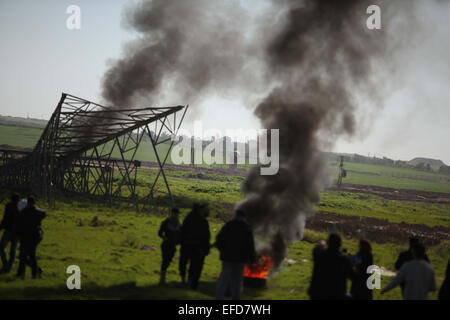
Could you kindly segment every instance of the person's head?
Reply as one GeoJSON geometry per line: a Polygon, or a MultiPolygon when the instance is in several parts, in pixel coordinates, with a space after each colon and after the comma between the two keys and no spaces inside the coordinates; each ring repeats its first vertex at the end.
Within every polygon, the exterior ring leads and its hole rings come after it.
{"type": "Polygon", "coordinates": [[[35,197],[31,195],[27,197],[27,205],[28,207],[32,207],[35,206],[36,202],[35,198],[33,198],[35,197]]]}
{"type": "Polygon", "coordinates": [[[359,242],[359,249],[360,253],[365,254],[370,254],[372,251],[371,245],[369,240],[367,239],[361,239],[359,242]]]}
{"type": "Polygon", "coordinates": [[[210,212],[209,209],[209,205],[205,203],[200,205],[200,211],[203,217],[207,218],[208,217],[210,212]]]}
{"type": "Polygon", "coordinates": [[[176,207],[175,207],[171,209],[170,214],[170,218],[174,219],[178,218],[180,212],[178,208],[176,207]]]}
{"type": "Polygon", "coordinates": [[[237,219],[241,220],[245,220],[246,219],[245,212],[241,209],[237,209],[235,212],[234,218],[237,219]]]}
{"type": "Polygon", "coordinates": [[[192,212],[195,213],[200,213],[200,204],[198,203],[194,203],[192,208],[192,212]]]}
{"type": "Polygon", "coordinates": [[[199,214],[205,217],[205,218],[209,216],[209,209],[208,204],[202,203],[203,204],[198,203],[194,203],[193,207],[192,212],[196,214],[199,214]]]}
{"type": "Polygon", "coordinates": [[[326,241],[324,240],[319,240],[316,244],[316,245],[313,249],[313,257],[316,257],[319,253],[323,252],[326,248],[326,241]]]}
{"type": "Polygon", "coordinates": [[[416,244],[411,248],[412,254],[415,260],[416,259],[424,259],[425,257],[425,248],[422,244],[418,243],[419,244],[416,244]]]}
{"type": "Polygon", "coordinates": [[[338,251],[341,245],[341,238],[338,234],[334,233],[332,233],[329,235],[328,242],[328,247],[331,251],[332,250],[338,251]]]}
{"type": "Polygon", "coordinates": [[[326,241],[322,239],[318,241],[317,240],[316,246],[321,249],[325,249],[326,247],[326,241]]]}
{"type": "Polygon", "coordinates": [[[15,193],[12,193],[11,198],[11,202],[15,204],[19,202],[19,195],[15,193]]]}
{"type": "Polygon", "coordinates": [[[418,238],[414,236],[409,238],[409,244],[411,250],[415,245],[420,244],[420,242],[418,238]]]}

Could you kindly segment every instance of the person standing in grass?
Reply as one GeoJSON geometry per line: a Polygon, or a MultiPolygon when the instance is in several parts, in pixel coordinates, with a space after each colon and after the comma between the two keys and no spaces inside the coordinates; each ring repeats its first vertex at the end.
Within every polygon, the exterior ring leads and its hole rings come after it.
{"type": "Polygon", "coordinates": [[[179,244],[180,236],[180,230],[181,226],[179,220],[179,208],[172,208],[169,218],[165,219],[161,224],[158,234],[163,240],[161,245],[162,257],[162,261],[160,279],[160,285],[164,285],[166,277],[166,271],[170,264],[173,258],[176,251],[176,245],[179,244]]]}
{"type": "Polygon", "coordinates": [[[29,263],[32,269],[32,277],[36,278],[40,276],[42,272],[37,263],[36,252],[38,244],[43,240],[43,231],[41,225],[41,221],[46,217],[46,213],[41,209],[36,207],[35,198],[30,195],[27,200],[27,207],[20,212],[17,226],[17,230],[20,240],[20,262],[17,276],[24,280],[26,264],[29,263]]]}
{"type": "Polygon", "coordinates": [[[12,269],[15,259],[18,242],[18,238],[14,231],[15,225],[17,221],[19,213],[18,206],[19,200],[19,196],[16,194],[12,194],[10,202],[6,204],[5,209],[4,216],[0,224],[0,230],[4,229],[4,232],[0,241],[0,253],[3,267],[0,271],[2,273],[8,273],[12,269]],[[9,261],[7,258],[5,250],[7,245],[10,241],[10,250],[9,261]]]}
{"type": "Polygon", "coordinates": [[[316,248],[314,254],[314,264],[310,287],[308,292],[312,300],[342,300],[347,299],[347,292],[346,283],[347,279],[351,279],[353,275],[350,259],[341,253],[340,249],[342,241],[340,236],[333,233],[329,235],[327,249],[316,248]]]}
{"type": "Polygon", "coordinates": [[[210,246],[210,233],[209,224],[207,220],[209,213],[209,209],[207,204],[194,204],[192,211],[188,214],[184,220],[181,229],[180,238],[181,245],[180,254],[179,269],[183,286],[186,282],[186,267],[189,262],[189,267],[188,278],[191,289],[196,290],[198,286],[199,279],[201,275],[205,257],[209,254],[210,246]]]}
{"type": "Polygon", "coordinates": [[[227,222],[216,237],[216,246],[220,252],[220,258],[222,261],[222,268],[216,293],[216,299],[223,300],[228,290],[230,291],[232,300],[239,300],[241,295],[244,269],[246,263],[253,263],[256,259],[253,232],[246,220],[244,211],[237,209],[234,217],[231,221],[227,222]]]}
{"type": "Polygon", "coordinates": [[[367,268],[373,264],[372,248],[369,240],[365,239],[361,239],[359,242],[359,250],[357,254],[351,258],[353,267],[354,273],[352,280],[351,291],[352,298],[356,300],[372,300],[373,297],[372,290],[368,288],[367,283],[367,279],[369,278],[370,274],[367,273],[367,268]]]}
{"type": "MultiPolygon", "coordinates": [[[[395,269],[399,271],[403,264],[412,260],[413,260],[412,248],[416,245],[420,244],[420,240],[416,237],[410,237],[409,242],[409,249],[400,253],[397,259],[395,265],[395,269]]],[[[428,256],[427,256],[425,252],[424,259],[425,261],[429,262],[428,256]]]]}
{"type": "Polygon", "coordinates": [[[399,285],[403,285],[402,295],[404,300],[427,300],[429,292],[437,290],[436,280],[433,268],[425,259],[425,250],[424,246],[420,244],[417,244],[412,247],[411,252],[414,259],[405,263],[394,278],[381,292],[381,295],[388,291],[399,285]]]}

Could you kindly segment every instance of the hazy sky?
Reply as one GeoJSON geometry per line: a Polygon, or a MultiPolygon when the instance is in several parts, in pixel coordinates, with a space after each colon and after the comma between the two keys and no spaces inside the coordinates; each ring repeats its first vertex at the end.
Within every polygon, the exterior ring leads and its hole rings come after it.
{"type": "MultiPolygon", "coordinates": [[[[116,0],[112,1],[100,0],[0,0],[0,115],[25,116],[48,119],[59,100],[62,91],[94,101],[100,101],[100,91],[101,79],[108,66],[108,59],[121,58],[123,42],[136,38],[137,34],[122,27],[122,5],[134,1],[116,0]],[[71,3],[81,7],[81,30],[70,30],[66,28],[67,8],[71,3]]],[[[414,40],[407,48],[399,49],[398,70],[391,76],[392,87],[382,106],[368,117],[363,117],[358,133],[349,141],[344,139],[338,140],[334,151],[385,156],[396,159],[408,160],[417,156],[441,159],[450,165],[450,23],[450,1],[421,1],[416,11],[417,21],[411,25],[414,40]]],[[[254,128],[259,126],[257,119],[253,116],[251,106],[245,106],[243,101],[213,96],[206,98],[197,109],[203,112],[190,114],[189,120],[201,120],[206,128],[254,128]]],[[[252,12],[263,9],[262,1],[242,0],[244,7],[252,12]]],[[[181,100],[178,104],[185,104],[190,102],[181,100]]],[[[192,124],[186,123],[185,127],[190,129],[192,124]]]]}

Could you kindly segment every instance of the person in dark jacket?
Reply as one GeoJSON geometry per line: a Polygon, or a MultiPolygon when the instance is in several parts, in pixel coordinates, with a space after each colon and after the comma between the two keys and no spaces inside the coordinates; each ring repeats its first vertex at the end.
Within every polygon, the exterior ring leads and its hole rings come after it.
{"type": "Polygon", "coordinates": [[[19,196],[16,194],[12,194],[10,202],[6,204],[3,218],[0,224],[0,230],[4,229],[4,232],[0,241],[0,254],[3,265],[3,267],[0,271],[2,273],[6,273],[10,271],[13,267],[15,259],[18,242],[18,238],[14,231],[15,231],[15,225],[17,221],[19,213],[18,206],[19,200],[19,196]],[[5,250],[10,241],[10,248],[9,261],[7,258],[5,250]]]}
{"type": "Polygon", "coordinates": [[[308,292],[312,300],[342,300],[347,298],[346,294],[347,290],[346,285],[346,280],[351,278],[352,274],[352,270],[350,261],[347,256],[342,255],[340,250],[341,242],[340,236],[336,234],[330,234],[328,241],[328,248],[325,250],[315,250],[313,273],[310,287],[308,292]]]}
{"type": "Polygon", "coordinates": [[[209,224],[206,217],[209,215],[209,209],[207,204],[194,204],[193,209],[185,218],[181,227],[180,238],[181,246],[180,253],[179,270],[183,285],[186,283],[186,267],[189,262],[188,280],[190,287],[195,290],[197,289],[204,262],[205,256],[209,254],[210,246],[210,233],[209,224]]]}
{"type": "Polygon", "coordinates": [[[160,285],[165,285],[166,271],[170,264],[176,251],[176,245],[179,244],[180,236],[180,230],[181,226],[179,220],[179,208],[172,208],[170,215],[170,217],[164,220],[161,225],[158,234],[163,240],[161,245],[162,257],[162,261],[160,279],[160,285]]]}
{"type": "Polygon", "coordinates": [[[446,277],[443,282],[440,289],[439,294],[438,296],[439,300],[450,300],[450,260],[449,258],[446,270],[446,277]]]}
{"type": "Polygon", "coordinates": [[[17,225],[17,230],[20,241],[20,262],[17,275],[24,280],[25,274],[25,270],[27,262],[27,259],[32,269],[32,274],[33,278],[39,277],[42,272],[37,263],[36,252],[38,244],[43,240],[43,231],[41,226],[41,222],[46,216],[45,211],[36,207],[34,196],[29,196],[27,200],[27,207],[20,213],[17,225]]]}
{"type": "Polygon", "coordinates": [[[352,280],[351,291],[352,298],[356,300],[372,300],[373,297],[372,290],[368,288],[367,284],[367,280],[370,275],[367,271],[367,268],[373,264],[373,259],[372,250],[370,242],[366,239],[362,239],[359,243],[359,250],[356,255],[352,257],[352,261],[353,267],[354,272],[352,280]]]}
{"type": "Polygon", "coordinates": [[[318,279],[318,266],[320,266],[320,262],[318,262],[319,258],[326,250],[326,241],[324,240],[319,240],[316,244],[312,251],[313,261],[313,269],[310,286],[309,286],[308,290],[308,294],[312,300],[316,300],[319,299],[319,295],[320,293],[318,292],[319,288],[320,279],[318,279]]]}
{"type": "Polygon", "coordinates": [[[216,237],[216,246],[220,252],[220,258],[222,262],[222,268],[216,293],[216,299],[223,300],[228,290],[231,294],[232,300],[239,300],[241,295],[244,268],[246,263],[254,263],[256,258],[254,243],[253,232],[250,226],[246,221],[245,215],[244,211],[238,209],[235,213],[234,217],[231,221],[227,222],[216,237]]]}
{"type": "MultiPolygon", "coordinates": [[[[397,271],[401,268],[403,264],[412,260],[413,260],[412,248],[416,245],[420,245],[420,240],[416,237],[411,237],[409,240],[409,249],[400,253],[397,259],[395,264],[395,268],[397,271]]],[[[425,254],[424,260],[428,262],[429,264],[429,260],[427,255],[425,254]]]]}

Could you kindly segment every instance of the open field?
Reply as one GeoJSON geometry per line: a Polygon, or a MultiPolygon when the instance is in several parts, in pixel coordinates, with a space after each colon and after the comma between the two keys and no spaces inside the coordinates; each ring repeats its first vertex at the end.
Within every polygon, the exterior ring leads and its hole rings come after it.
{"type": "MultiPolygon", "coordinates": [[[[162,288],[157,285],[161,260],[157,230],[167,211],[163,204],[169,197],[164,193],[156,193],[160,205],[157,212],[137,211],[120,203],[111,207],[94,202],[72,198],[56,200],[55,208],[48,208],[45,202],[38,203],[49,212],[43,223],[45,235],[38,251],[39,262],[44,271],[43,278],[39,280],[30,280],[30,269],[24,281],[16,279],[13,273],[0,276],[0,299],[8,298],[127,299],[209,299],[213,298],[220,270],[219,252],[213,248],[207,258],[198,292],[178,287],[177,254],[168,271],[168,286],[162,288]],[[66,287],[66,268],[73,264],[80,266],[82,274],[82,291],[71,292],[66,287]],[[94,216],[98,218],[98,223],[93,223],[94,216]]],[[[340,232],[345,240],[343,246],[351,253],[356,253],[358,237],[367,237],[372,241],[374,250],[374,263],[384,268],[385,272],[382,277],[382,286],[386,285],[393,273],[394,263],[399,252],[407,247],[407,240],[410,235],[419,235],[428,246],[428,252],[438,280],[438,286],[442,282],[450,252],[450,185],[448,176],[383,166],[352,163],[345,163],[348,174],[341,188],[332,187],[322,192],[317,214],[307,220],[304,239],[290,245],[282,269],[268,280],[268,290],[245,289],[243,299],[308,299],[307,292],[312,270],[311,253],[314,244],[320,239],[325,239],[330,231],[340,232]]],[[[166,175],[177,205],[181,208],[183,217],[195,201],[207,201],[211,207],[210,224],[213,242],[215,236],[232,212],[234,204],[244,198],[240,187],[245,178],[247,166],[240,166],[240,170],[227,170],[225,166],[202,166],[196,167],[167,165],[166,175]]],[[[146,161],[139,171],[137,179],[137,194],[142,197],[146,195],[156,173],[154,163],[155,159],[149,143],[145,142],[136,158],[146,161]]],[[[0,126],[0,143],[25,147],[32,147],[39,137],[40,129],[0,126]]],[[[400,288],[382,296],[375,290],[374,299],[401,299],[400,288]]],[[[335,177],[335,163],[330,163],[331,178],[335,177]]],[[[0,195],[0,199],[6,198],[9,194],[5,189],[0,195]]],[[[2,212],[6,201],[2,201],[0,208],[2,212]]],[[[437,298],[435,292],[430,298],[437,298]]]]}
{"type": "Polygon", "coordinates": [[[8,145],[27,148],[33,148],[37,142],[43,130],[42,129],[25,127],[11,126],[0,125],[0,145],[8,145]]]}
{"type": "MultiPolygon", "coordinates": [[[[355,163],[345,163],[344,166],[347,171],[347,176],[344,180],[344,183],[353,184],[384,187],[404,189],[421,190],[435,192],[450,193],[450,176],[441,174],[425,172],[416,170],[390,167],[388,166],[365,164],[355,163]]],[[[337,176],[337,163],[330,163],[335,176],[337,176]]]]}
{"type": "MultiPolygon", "coordinates": [[[[434,192],[450,193],[450,176],[446,175],[415,170],[376,165],[355,163],[345,163],[345,168],[348,176],[344,179],[344,183],[402,189],[419,190],[434,192]]],[[[8,145],[22,147],[32,148],[38,140],[42,131],[41,129],[24,127],[10,126],[0,125],[0,145],[8,145]]],[[[155,162],[156,158],[150,142],[143,141],[136,154],[136,160],[148,162],[155,162]]],[[[330,161],[330,174],[331,178],[336,179],[337,173],[337,163],[330,161]]],[[[205,165],[197,166],[198,170],[205,168],[218,169],[226,169],[229,165],[205,165]]],[[[157,147],[160,155],[165,155],[169,146],[168,144],[162,144],[157,147]]],[[[111,156],[120,158],[120,155],[116,149],[111,156]]],[[[238,167],[242,169],[248,169],[250,165],[239,165],[238,167]]],[[[173,164],[170,155],[167,159],[167,164],[173,164]]],[[[242,175],[246,175],[243,170],[242,175]]]]}
{"type": "MultiPolygon", "coordinates": [[[[168,286],[163,288],[157,286],[161,259],[157,231],[166,211],[162,208],[157,212],[137,212],[130,208],[118,206],[110,207],[98,203],[73,200],[56,201],[56,208],[48,210],[49,216],[44,222],[45,237],[39,249],[39,260],[44,272],[43,278],[39,280],[29,279],[30,273],[25,281],[15,279],[14,274],[0,275],[0,298],[58,298],[81,299],[125,298],[142,299],[212,299],[220,271],[220,263],[217,250],[213,249],[207,258],[198,292],[178,287],[177,254],[168,271],[168,286]],[[82,272],[82,290],[77,292],[68,291],[65,286],[67,267],[73,264],[79,265],[82,272]],[[99,221],[97,225],[91,223],[96,215],[99,221]]],[[[312,272],[311,251],[316,241],[326,237],[325,231],[340,231],[344,237],[344,246],[352,253],[356,252],[358,235],[349,233],[343,228],[327,229],[327,221],[348,217],[342,225],[354,226],[354,219],[369,218],[381,219],[385,224],[374,223],[388,228],[403,221],[409,225],[402,225],[418,233],[435,232],[423,229],[422,225],[432,228],[442,227],[445,234],[429,247],[428,253],[436,272],[439,286],[443,279],[447,260],[450,256],[450,242],[447,237],[450,226],[450,214],[448,204],[391,200],[369,194],[330,190],[322,193],[322,200],[318,208],[321,213],[314,217],[316,226],[307,222],[304,240],[290,245],[287,257],[280,272],[268,279],[268,290],[245,289],[243,299],[307,299],[307,290],[312,272]]],[[[194,171],[168,170],[167,176],[177,203],[182,209],[183,217],[194,201],[202,200],[211,204],[210,225],[213,239],[231,213],[234,203],[242,199],[240,185],[244,177],[231,175],[205,174],[194,171]]],[[[372,233],[368,227],[365,235],[373,241],[375,264],[384,267],[387,271],[392,270],[398,253],[407,246],[408,233],[402,232],[400,237],[391,237],[386,232],[387,240],[379,241],[379,233],[372,233]]],[[[149,178],[155,174],[155,170],[141,170],[138,179],[138,193],[144,195],[149,186],[149,178]]],[[[375,299],[401,299],[400,290],[398,288],[382,296],[375,290],[375,299]]],[[[382,276],[382,286],[387,284],[392,274],[388,272],[382,276]]],[[[45,203],[41,202],[41,206],[47,209],[45,203]]],[[[437,298],[435,292],[430,298],[437,298]]]]}
{"type": "MultiPolygon", "coordinates": [[[[161,214],[136,213],[130,210],[118,208],[110,208],[86,202],[63,203],[58,201],[55,209],[49,210],[49,217],[44,221],[45,237],[39,248],[39,262],[44,271],[43,279],[31,280],[28,269],[27,280],[16,280],[13,273],[0,276],[0,298],[70,298],[79,299],[90,298],[177,299],[209,299],[213,297],[214,292],[220,270],[218,251],[213,248],[206,260],[201,283],[197,292],[177,287],[177,254],[168,271],[168,286],[164,288],[157,287],[161,259],[159,248],[160,241],[157,236],[158,227],[163,218],[161,214]],[[79,265],[82,273],[82,290],[71,292],[64,287],[67,277],[65,271],[68,266],[74,264],[79,265]],[[99,221],[97,226],[91,224],[95,215],[99,221]]],[[[268,290],[245,290],[243,299],[307,299],[306,291],[312,271],[311,252],[315,241],[327,235],[307,230],[304,241],[298,242],[290,246],[288,256],[281,271],[268,280],[268,290]]],[[[395,244],[380,244],[374,243],[375,263],[392,270],[397,254],[405,245],[395,244]]],[[[438,277],[438,283],[442,282],[446,262],[445,257],[449,255],[449,242],[430,248],[429,254],[438,277]]],[[[214,238],[222,224],[222,220],[212,217],[209,223],[214,238]]],[[[344,245],[351,253],[356,251],[356,240],[344,239],[344,245]]],[[[382,298],[400,299],[400,289],[395,289],[382,298]]],[[[382,285],[386,284],[390,277],[382,276],[382,285]]],[[[380,298],[379,293],[375,291],[375,298],[380,298]]],[[[184,214],[188,211],[182,210],[184,214]]]]}

